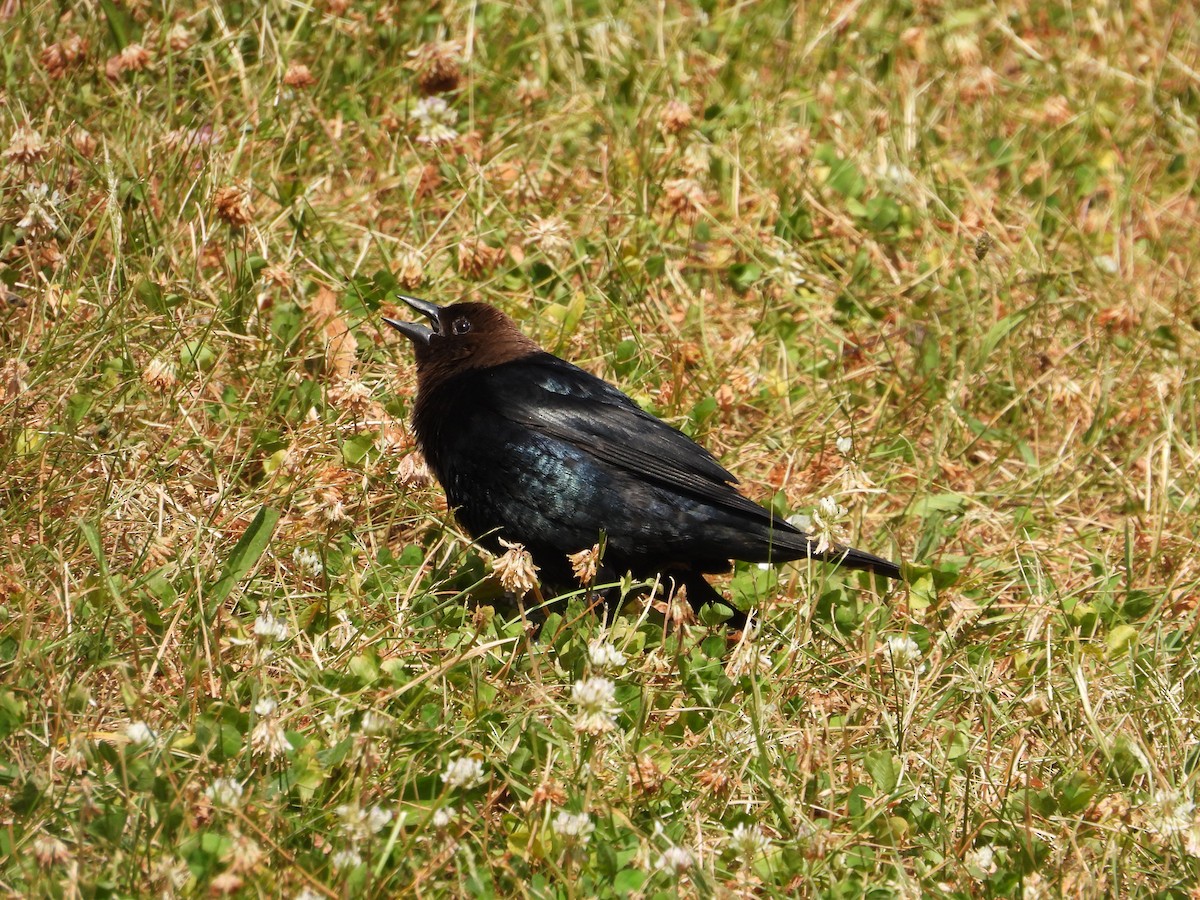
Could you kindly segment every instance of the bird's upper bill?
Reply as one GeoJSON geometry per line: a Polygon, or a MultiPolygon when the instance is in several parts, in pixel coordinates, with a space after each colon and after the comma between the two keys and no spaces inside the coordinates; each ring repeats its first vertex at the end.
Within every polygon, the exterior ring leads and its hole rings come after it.
{"type": "Polygon", "coordinates": [[[418,345],[428,345],[432,336],[440,331],[440,316],[442,308],[429,301],[398,294],[398,298],[410,307],[426,316],[432,322],[432,328],[418,323],[413,323],[384,318],[385,322],[418,345]]]}
{"type": "Polygon", "coordinates": [[[432,387],[467,370],[496,366],[539,352],[539,346],[520,332],[514,322],[496,308],[479,302],[462,302],[443,307],[425,300],[399,295],[400,300],[430,319],[429,325],[385,319],[386,323],[407,337],[414,346],[420,390],[432,387]]]}

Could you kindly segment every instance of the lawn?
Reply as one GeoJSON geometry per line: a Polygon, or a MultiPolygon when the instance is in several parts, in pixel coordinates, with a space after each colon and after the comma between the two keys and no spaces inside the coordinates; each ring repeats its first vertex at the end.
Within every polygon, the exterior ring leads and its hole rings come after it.
{"type": "Polygon", "coordinates": [[[13,896],[919,897],[1200,896],[1200,683],[1196,642],[1200,586],[1200,12],[1160,0],[1104,4],[585,2],[96,3],[0,3],[0,887],[13,896]],[[754,627],[734,643],[711,615],[689,624],[661,600],[597,617],[579,592],[523,614],[431,482],[407,429],[416,385],[412,348],[380,318],[408,314],[395,295],[495,303],[547,348],[602,376],[710,448],[754,498],[788,516],[822,516],[845,542],[906,563],[907,585],[893,587],[822,565],[742,566],[716,583],[735,606],[755,608],[754,627]]]}

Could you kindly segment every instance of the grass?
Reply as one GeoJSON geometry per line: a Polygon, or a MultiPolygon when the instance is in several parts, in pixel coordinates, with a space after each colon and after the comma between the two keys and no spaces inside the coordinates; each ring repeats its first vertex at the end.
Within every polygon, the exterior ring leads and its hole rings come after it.
{"type": "Polygon", "coordinates": [[[13,896],[884,896],[1197,895],[1200,857],[1196,794],[1200,316],[1197,312],[1200,30],[1195,11],[1159,1],[1079,9],[1069,4],[499,4],[9,4],[0,131],[0,883],[13,896]],[[760,628],[732,649],[718,627],[664,628],[662,611],[633,608],[606,624],[567,599],[532,642],[416,461],[405,424],[415,385],[410,348],[379,326],[399,289],[445,302],[468,296],[499,304],[546,346],[620,385],[648,408],[703,440],[759,499],[791,515],[836,498],[847,540],[906,560],[911,584],[890,594],[824,567],[742,568],[720,584],[735,603],[761,605],[760,628]]]}

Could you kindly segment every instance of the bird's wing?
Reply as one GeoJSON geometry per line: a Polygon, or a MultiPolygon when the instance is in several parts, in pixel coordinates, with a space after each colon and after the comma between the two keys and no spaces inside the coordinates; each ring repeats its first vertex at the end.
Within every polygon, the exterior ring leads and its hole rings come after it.
{"type": "Polygon", "coordinates": [[[771,516],[769,512],[734,489],[737,480],[708,451],[679,431],[640,409],[630,398],[602,380],[548,353],[493,368],[489,373],[490,405],[507,419],[573,445],[616,468],[756,518],[771,516]]]}

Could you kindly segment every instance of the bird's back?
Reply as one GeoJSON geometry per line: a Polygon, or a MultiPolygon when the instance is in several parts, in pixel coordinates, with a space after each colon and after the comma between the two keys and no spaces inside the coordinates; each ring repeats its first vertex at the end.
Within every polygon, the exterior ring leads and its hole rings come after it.
{"type": "Polygon", "coordinates": [[[808,537],[737,492],[734,478],[709,453],[685,435],[641,410],[632,400],[602,380],[550,354],[539,353],[500,366],[466,372],[439,385],[433,394],[419,398],[414,425],[428,460],[467,530],[477,537],[493,532],[547,553],[567,554],[592,545],[603,532],[609,561],[616,566],[642,567],[687,562],[699,571],[723,571],[732,557],[754,562],[781,561],[808,555],[808,537]]]}

